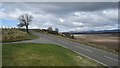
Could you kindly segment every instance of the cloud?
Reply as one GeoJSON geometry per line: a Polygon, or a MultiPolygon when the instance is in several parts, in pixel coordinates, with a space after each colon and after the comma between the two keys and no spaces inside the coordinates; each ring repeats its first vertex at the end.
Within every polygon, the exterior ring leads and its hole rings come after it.
{"type": "Polygon", "coordinates": [[[16,19],[21,15],[25,13],[27,13],[31,15],[32,15],[31,11],[22,11],[24,10],[20,11],[22,10],[16,8],[14,12],[6,12],[4,8],[4,11],[2,11],[2,19],[16,19]]]}
{"type": "Polygon", "coordinates": [[[74,25],[81,27],[83,26],[83,23],[77,22],[73,22],[73,26],[74,25]]]}
{"type": "Polygon", "coordinates": [[[64,22],[64,21],[61,17],[60,20],[59,18],[60,22],[64,22]]]}
{"type": "Polygon", "coordinates": [[[42,3],[43,2],[36,3],[38,2],[28,3],[22,3],[24,2],[16,3],[10,3],[6,2],[8,3],[3,3],[3,7],[4,8],[0,9],[4,11],[1,11],[2,17],[0,17],[0,19],[9,20],[18,20],[18,17],[22,14],[27,13],[33,16],[33,20],[29,27],[32,28],[49,28],[47,27],[51,26],[55,28],[59,28],[61,32],[62,31],[65,31],[80,30],[80,31],[85,30],[94,30],[109,29],[113,29],[117,28],[118,21],[118,11],[117,2],[99,2],[101,3],[95,2],[60,2],[50,3],[46,2],[42,3]]]}

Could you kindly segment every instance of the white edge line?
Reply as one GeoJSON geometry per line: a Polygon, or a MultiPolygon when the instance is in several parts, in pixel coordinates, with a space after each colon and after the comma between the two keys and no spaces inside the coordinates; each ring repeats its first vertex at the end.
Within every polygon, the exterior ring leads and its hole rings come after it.
{"type": "Polygon", "coordinates": [[[87,45],[79,44],[85,46],[95,49],[96,49],[103,52],[108,53],[113,55],[118,56],[118,55],[108,52],[102,50],[97,48],[88,46],[87,45]]]}
{"type": "Polygon", "coordinates": [[[105,64],[96,60],[84,55],[78,52],[74,51],[72,52],[78,53],[78,54],[86,57],[92,60],[101,64],[105,66],[109,66],[105,64]]]}
{"type": "MultiPolygon", "coordinates": [[[[87,57],[87,58],[99,63],[105,66],[109,66],[105,64],[93,59],[80,53],[73,50],[72,51],[74,52],[85,57],[87,57]]],[[[61,46],[67,49],[72,50],[64,46],[61,46]]],[[[60,45],[59,43],[58,45],[60,45]]]]}
{"type": "Polygon", "coordinates": [[[104,56],[105,57],[112,60],[119,62],[120,62],[119,60],[111,58],[112,57],[104,56]]]}

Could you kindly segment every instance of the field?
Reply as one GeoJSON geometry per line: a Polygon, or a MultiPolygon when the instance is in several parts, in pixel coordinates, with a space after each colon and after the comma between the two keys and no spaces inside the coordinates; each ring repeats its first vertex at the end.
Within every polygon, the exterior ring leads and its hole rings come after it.
{"type": "Polygon", "coordinates": [[[100,64],[95,62],[90,60],[90,59],[87,58],[82,56],[75,53],[70,50],[67,49],[60,46],[55,45],[51,44],[34,44],[30,43],[28,44],[22,43],[18,43],[20,44],[3,44],[2,46],[3,52],[1,53],[3,53],[2,57],[3,55],[2,61],[3,59],[2,65],[5,66],[103,66],[100,64]]]}
{"type": "Polygon", "coordinates": [[[120,51],[120,50],[118,50],[118,38],[117,34],[76,34],[74,35],[76,39],[77,40],[81,42],[87,43],[91,43],[101,46],[107,47],[107,48],[115,50],[115,51],[120,51]]]}
{"type": "MultiPolygon", "coordinates": [[[[12,42],[17,41],[28,40],[37,38],[37,37],[31,34],[27,34],[27,32],[17,29],[2,29],[2,42],[12,42]]],[[[1,33],[0,35],[1,37],[1,33]]]]}

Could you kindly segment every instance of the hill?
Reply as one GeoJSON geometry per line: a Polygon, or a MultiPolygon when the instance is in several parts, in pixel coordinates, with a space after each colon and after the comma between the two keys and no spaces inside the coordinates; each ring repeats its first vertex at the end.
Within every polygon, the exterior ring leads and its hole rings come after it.
{"type": "Polygon", "coordinates": [[[68,33],[75,34],[101,34],[114,33],[120,33],[120,29],[116,29],[112,30],[101,30],[97,31],[93,30],[89,31],[71,31],[68,33]]]}
{"type": "Polygon", "coordinates": [[[2,29],[2,42],[11,42],[15,41],[13,42],[17,41],[28,40],[32,39],[37,38],[37,37],[31,34],[26,34],[28,33],[22,30],[16,29],[2,29]]]}

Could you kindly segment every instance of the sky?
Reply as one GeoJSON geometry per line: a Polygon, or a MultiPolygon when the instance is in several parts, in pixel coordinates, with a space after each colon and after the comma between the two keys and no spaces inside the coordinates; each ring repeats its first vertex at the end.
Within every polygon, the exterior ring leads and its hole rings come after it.
{"type": "Polygon", "coordinates": [[[19,19],[19,16],[25,13],[27,13],[33,16],[33,19],[29,26],[29,28],[34,29],[38,28],[38,29],[42,28],[46,28],[50,27],[57,28],[62,32],[67,31],[80,31],[97,30],[107,30],[118,29],[118,3],[116,2],[2,2],[4,3],[0,4],[0,22],[2,22],[2,26],[0,26],[1,27],[16,27],[19,22],[18,17],[19,19]]]}

